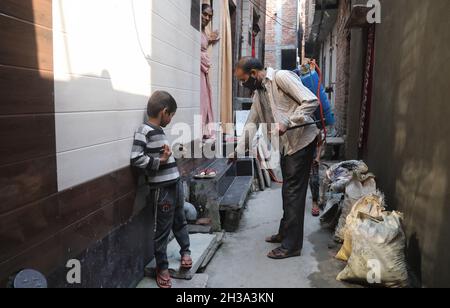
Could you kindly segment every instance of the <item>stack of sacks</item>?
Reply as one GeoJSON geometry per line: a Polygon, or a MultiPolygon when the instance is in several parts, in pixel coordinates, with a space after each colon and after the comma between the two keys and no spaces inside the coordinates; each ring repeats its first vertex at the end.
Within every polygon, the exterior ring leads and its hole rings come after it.
{"type": "Polygon", "coordinates": [[[373,174],[361,174],[354,172],[353,177],[345,187],[345,197],[343,201],[340,205],[341,209],[341,215],[336,229],[335,236],[335,241],[339,243],[344,243],[345,234],[344,236],[345,230],[347,217],[350,213],[354,205],[363,197],[376,192],[377,188],[375,178],[373,174]]]}
{"type": "Polygon", "coordinates": [[[347,161],[334,165],[328,169],[324,183],[331,194],[330,200],[334,200],[333,196],[344,193],[344,198],[339,205],[340,217],[336,227],[334,239],[343,245],[336,258],[343,261],[348,261],[347,267],[340,273],[337,279],[342,281],[376,285],[388,287],[407,287],[409,283],[405,254],[406,240],[402,225],[403,214],[396,212],[385,212],[385,202],[383,194],[377,190],[375,176],[369,172],[367,165],[361,161],[347,161]]]}

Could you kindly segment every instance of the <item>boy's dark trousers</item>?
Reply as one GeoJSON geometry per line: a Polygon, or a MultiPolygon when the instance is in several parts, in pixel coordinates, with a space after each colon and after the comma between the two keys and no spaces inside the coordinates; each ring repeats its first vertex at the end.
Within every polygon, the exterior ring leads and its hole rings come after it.
{"type": "Polygon", "coordinates": [[[169,266],[167,254],[167,249],[170,233],[172,230],[181,248],[180,252],[181,256],[188,254],[190,255],[190,241],[184,209],[184,190],[181,181],[178,182],[169,186],[153,189],[152,189],[149,196],[151,204],[156,205],[155,218],[155,235],[154,239],[155,249],[155,257],[158,270],[167,270],[169,266]]]}
{"type": "Polygon", "coordinates": [[[283,205],[284,214],[280,226],[279,234],[283,240],[282,247],[290,252],[302,251],[303,245],[305,208],[306,206],[306,200],[312,163],[314,158],[314,152],[318,141],[314,141],[305,148],[290,156],[282,156],[281,161],[281,166],[283,177],[283,185],[282,189],[283,205]]]}

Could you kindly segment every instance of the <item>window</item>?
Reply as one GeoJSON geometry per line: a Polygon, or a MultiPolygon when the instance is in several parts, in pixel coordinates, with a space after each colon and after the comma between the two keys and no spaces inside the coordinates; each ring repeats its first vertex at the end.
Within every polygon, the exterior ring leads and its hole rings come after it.
{"type": "Polygon", "coordinates": [[[295,49],[289,49],[285,50],[282,50],[282,69],[285,70],[293,70],[297,68],[297,50],[295,49]]]}
{"type": "Polygon", "coordinates": [[[201,5],[200,0],[191,0],[191,24],[196,30],[200,30],[201,5]]]}

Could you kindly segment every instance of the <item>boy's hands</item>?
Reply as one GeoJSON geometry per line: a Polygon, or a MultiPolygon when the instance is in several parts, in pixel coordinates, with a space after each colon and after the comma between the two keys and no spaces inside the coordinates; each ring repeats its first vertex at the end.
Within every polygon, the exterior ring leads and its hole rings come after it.
{"type": "Polygon", "coordinates": [[[161,150],[160,163],[163,164],[167,164],[168,161],[172,155],[172,153],[169,146],[168,145],[164,145],[162,151],[161,150]]]}

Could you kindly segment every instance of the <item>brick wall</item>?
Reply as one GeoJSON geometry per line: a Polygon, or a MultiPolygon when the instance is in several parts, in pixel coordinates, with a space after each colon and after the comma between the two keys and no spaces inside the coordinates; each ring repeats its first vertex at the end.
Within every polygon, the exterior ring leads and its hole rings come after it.
{"type": "Polygon", "coordinates": [[[266,18],[266,48],[265,65],[277,68],[281,68],[281,51],[284,49],[294,49],[298,48],[298,34],[297,30],[298,18],[298,0],[285,0],[281,1],[277,0],[267,0],[267,10],[269,17],[266,18]],[[273,20],[275,18],[280,22],[278,23],[273,20]]]}

